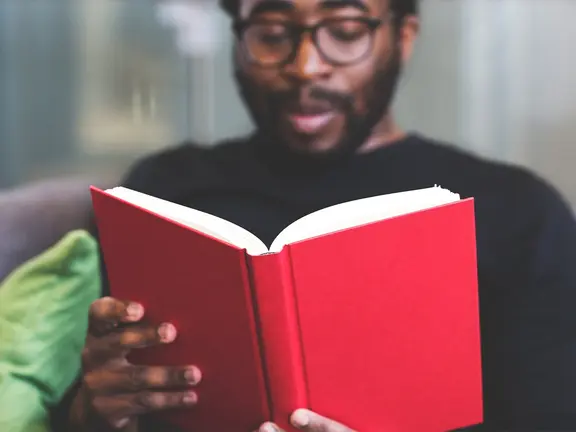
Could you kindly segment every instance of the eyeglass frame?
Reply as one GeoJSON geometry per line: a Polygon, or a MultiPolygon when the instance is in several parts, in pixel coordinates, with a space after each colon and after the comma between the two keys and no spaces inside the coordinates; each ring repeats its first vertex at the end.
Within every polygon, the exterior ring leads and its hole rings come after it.
{"type": "Polygon", "coordinates": [[[303,25],[288,23],[278,20],[244,20],[238,19],[233,22],[232,26],[234,33],[243,46],[243,50],[251,63],[263,68],[281,68],[293,62],[298,54],[303,35],[309,33],[312,41],[316,49],[324,61],[333,66],[348,66],[359,63],[368,57],[373,50],[375,33],[380,27],[386,23],[390,22],[393,18],[393,14],[388,14],[386,19],[371,17],[337,17],[325,19],[313,25],[303,25]],[[361,22],[367,24],[370,32],[370,45],[366,50],[365,54],[354,60],[349,62],[340,62],[334,61],[327,56],[320,47],[318,41],[318,31],[322,28],[330,23],[338,22],[349,21],[361,22]],[[254,58],[246,47],[244,40],[244,34],[250,26],[264,23],[269,24],[280,24],[294,31],[292,52],[287,56],[285,60],[274,63],[268,64],[260,62],[254,58]]]}

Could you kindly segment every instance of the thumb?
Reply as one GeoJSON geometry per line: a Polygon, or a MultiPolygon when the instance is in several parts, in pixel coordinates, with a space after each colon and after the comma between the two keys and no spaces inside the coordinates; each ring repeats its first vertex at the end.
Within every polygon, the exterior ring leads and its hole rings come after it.
{"type": "Polygon", "coordinates": [[[292,415],[290,419],[291,424],[298,429],[309,432],[353,432],[353,430],[333,420],[329,419],[309,410],[303,409],[297,409],[292,415]]]}

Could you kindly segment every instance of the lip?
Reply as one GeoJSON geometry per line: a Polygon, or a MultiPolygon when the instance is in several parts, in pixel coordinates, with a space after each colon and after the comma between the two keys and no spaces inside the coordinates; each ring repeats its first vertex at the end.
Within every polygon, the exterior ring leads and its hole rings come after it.
{"type": "Polygon", "coordinates": [[[290,114],[288,117],[289,122],[296,131],[303,134],[314,134],[318,132],[322,129],[336,117],[336,112],[332,111],[313,114],[290,114]]]}

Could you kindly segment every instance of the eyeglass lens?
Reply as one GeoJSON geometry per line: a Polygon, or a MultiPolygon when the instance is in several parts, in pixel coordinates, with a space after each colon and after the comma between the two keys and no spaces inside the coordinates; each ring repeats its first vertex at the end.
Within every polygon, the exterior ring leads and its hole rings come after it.
{"type": "MultiPolygon", "coordinates": [[[[370,48],[372,35],[369,25],[363,21],[353,20],[339,20],[331,22],[327,22],[318,27],[314,36],[316,47],[327,60],[336,63],[344,63],[353,62],[365,55],[370,48]]],[[[282,63],[292,56],[299,42],[298,33],[291,26],[280,23],[253,23],[245,29],[243,42],[250,56],[259,63],[272,65],[282,63]]]]}

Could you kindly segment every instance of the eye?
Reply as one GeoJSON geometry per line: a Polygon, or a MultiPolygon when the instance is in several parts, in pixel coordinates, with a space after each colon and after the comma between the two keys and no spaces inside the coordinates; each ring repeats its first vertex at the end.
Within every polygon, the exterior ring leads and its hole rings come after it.
{"type": "Polygon", "coordinates": [[[284,25],[276,24],[258,24],[251,27],[249,33],[252,40],[262,44],[271,45],[276,45],[285,43],[286,41],[290,39],[290,33],[284,25]]]}
{"type": "Polygon", "coordinates": [[[342,42],[354,42],[362,39],[365,37],[369,30],[365,23],[358,21],[340,21],[331,23],[326,27],[331,37],[335,40],[342,42]]]}

